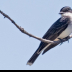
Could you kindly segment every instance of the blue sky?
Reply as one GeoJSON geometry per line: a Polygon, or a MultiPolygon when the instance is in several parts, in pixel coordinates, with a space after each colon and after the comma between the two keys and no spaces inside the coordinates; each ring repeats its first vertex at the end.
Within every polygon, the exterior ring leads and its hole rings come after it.
{"type": "MultiPolygon", "coordinates": [[[[0,14],[0,70],[5,70],[9,69],[10,70],[40,70],[64,70],[64,69],[68,70],[72,69],[72,40],[71,38],[69,42],[70,43],[66,42],[61,45],[59,45],[54,48],[50,50],[45,54],[44,55],[40,55],[33,65],[31,66],[26,65],[27,62],[32,55],[35,51],[39,45],[40,41],[39,41],[24,34],[19,31],[7,18],[3,19],[5,18],[0,14]]],[[[22,27],[27,31],[30,33],[39,37],[42,37],[48,29],[60,16],[59,14],[58,14],[61,8],[65,6],[69,6],[72,7],[72,0],[0,0],[0,10],[1,10],[5,13],[9,15],[18,25],[22,27]]]]}

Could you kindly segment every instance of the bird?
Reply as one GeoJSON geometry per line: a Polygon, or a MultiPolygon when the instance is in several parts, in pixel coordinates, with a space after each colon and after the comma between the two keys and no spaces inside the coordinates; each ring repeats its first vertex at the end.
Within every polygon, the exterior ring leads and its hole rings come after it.
{"type": "MultiPolygon", "coordinates": [[[[67,6],[65,6],[61,8],[59,13],[61,16],[57,21],[53,23],[46,33],[45,32],[44,36],[41,38],[54,41],[58,41],[59,39],[63,39],[69,36],[72,32],[72,11],[71,7],[67,6]]],[[[35,61],[41,53],[43,50],[42,56],[44,54],[51,49],[58,45],[59,44],[53,44],[42,42],[41,42],[39,46],[30,59],[28,60],[27,65],[30,65],[31,66],[35,61]],[[44,47],[48,46],[46,45],[49,45],[45,50],[44,47]]]]}

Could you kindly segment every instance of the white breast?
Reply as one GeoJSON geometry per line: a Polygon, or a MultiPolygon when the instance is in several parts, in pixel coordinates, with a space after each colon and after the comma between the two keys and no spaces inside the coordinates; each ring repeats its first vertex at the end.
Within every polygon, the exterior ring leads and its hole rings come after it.
{"type": "Polygon", "coordinates": [[[65,30],[55,39],[55,41],[59,39],[57,38],[61,38],[61,39],[66,37],[70,35],[72,32],[72,13],[65,13],[61,16],[69,16],[71,21],[71,22],[65,30]]]}
{"type": "Polygon", "coordinates": [[[72,33],[72,23],[70,24],[69,24],[67,28],[57,37],[59,38],[64,38],[68,36],[72,33]]]}

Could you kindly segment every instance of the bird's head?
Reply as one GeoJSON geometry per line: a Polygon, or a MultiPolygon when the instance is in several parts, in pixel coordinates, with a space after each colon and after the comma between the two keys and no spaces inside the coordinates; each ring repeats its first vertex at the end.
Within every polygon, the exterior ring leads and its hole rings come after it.
{"type": "Polygon", "coordinates": [[[71,7],[67,6],[66,6],[62,8],[61,9],[59,14],[63,16],[65,15],[65,16],[69,14],[72,14],[72,10],[71,7]]]}

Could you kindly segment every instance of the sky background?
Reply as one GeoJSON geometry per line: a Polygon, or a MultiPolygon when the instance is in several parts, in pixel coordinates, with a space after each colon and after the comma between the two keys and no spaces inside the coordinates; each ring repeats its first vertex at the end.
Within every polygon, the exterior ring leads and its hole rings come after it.
{"type": "MultiPolygon", "coordinates": [[[[3,19],[5,18],[0,14],[0,70],[72,70],[72,40],[71,38],[69,42],[70,43],[66,42],[61,45],[59,45],[54,48],[50,50],[46,53],[44,55],[40,55],[33,65],[31,66],[26,65],[27,62],[32,55],[38,47],[40,42],[40,41],[30,37],[20,32],[7,18],[3,19]]],[[[22,27],[27,31],[30,33],[39,37],[42,37],[49,28],[60,16],[59,14],[58,14],[61,8],[65,6],[70,6],[72,9],[72,0],[0,0],[0,10],[1,10],[12,18],[18,25],[22,27]]]]}

